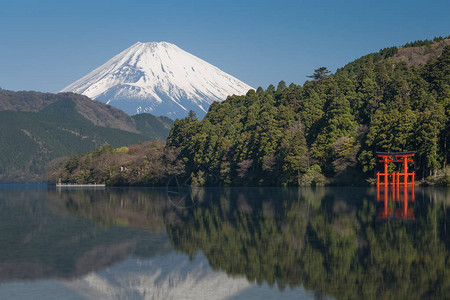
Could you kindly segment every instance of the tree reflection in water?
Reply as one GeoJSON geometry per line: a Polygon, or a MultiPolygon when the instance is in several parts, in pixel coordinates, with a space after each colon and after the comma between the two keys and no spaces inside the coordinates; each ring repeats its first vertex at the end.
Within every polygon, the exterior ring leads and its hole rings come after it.
{"type": "Polygon", "coordinates": [[[395,204],[391,215],[389,204],[377,209],[377,199],[384,205],[384,194],[375,196],[376,191],[355,188],[337,189],[226,189],[205,192],[198,206],[192,209],[176,211],[178,222],[167,225],[168,233],[175,248],[194,257],[199,250],[206,254],[212,268],[224,270],[231,275],[245,274],[250,281],[265,282],[283,289],[287,286],[302,286],[315,291],[320,295],[327,295],[342,299],[373,299],[377,298],[414,299],[431,298],[442,299],[450,295],[450,269],[448,221],[447,214],[450,197],[448,189],[416,189],[415,194],[409,190],[395,192],[391,202],[395,204]],[[386,216],[393,216],[389,219],[383,217],[387,207],[386,216]]]}

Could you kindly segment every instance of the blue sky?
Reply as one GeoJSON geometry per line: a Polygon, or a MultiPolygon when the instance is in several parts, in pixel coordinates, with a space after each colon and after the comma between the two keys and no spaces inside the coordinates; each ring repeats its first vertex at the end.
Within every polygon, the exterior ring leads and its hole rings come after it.
{"type": "Polygon", "coordinates": [[[202,1],[161,0],[133,1],[93,0],[87,1],[25,0],[3,1],[0,11],[0,88],[14,90],[32,90],[56,92],[91,71],[136,42],[166,41],[171,42],[255,87],[276,84],[281,80],[290,83],[302,84],[317,67],[326,66],[332,71],[361,56],[386,47],[401,45],[416,40],[450,35],[450,1],[406,1],[336,0],[332,1],[242,0],[202,1]]]}

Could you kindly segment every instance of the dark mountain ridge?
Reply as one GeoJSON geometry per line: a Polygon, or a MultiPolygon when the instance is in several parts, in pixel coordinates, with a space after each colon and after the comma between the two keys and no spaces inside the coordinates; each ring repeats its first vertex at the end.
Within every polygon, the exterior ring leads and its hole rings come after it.
{"type": "MultiPolygon", "coordinates": [[[[131,117],[121,110],[114,107],[78,94],[68,92],[55,94],[49,93],[44,93],[33,91],[11,91],[0,89],[0,111],[6,110],[12,111],[38,112],[50,105],[63,100],[70,100],[76,105],[70,109],[81,115],[95,125],[103,127],[114,128],[126,131],[145,134],[145,130],[141,131],[142,128],[138,128],[135,121],[135,116],[131,117]]],[[[143,119],[148,118],[148,122],[156,124],[157,122],[162,123],[160,127],[164,132],[164,128],[169,130],[173,121],[166,117],[158,117],[148,114],[140,114],[139,119],[143,119]]],[[[55,113],[64,113],[64,108],[60,107],[63,110],[55,113]]]]}

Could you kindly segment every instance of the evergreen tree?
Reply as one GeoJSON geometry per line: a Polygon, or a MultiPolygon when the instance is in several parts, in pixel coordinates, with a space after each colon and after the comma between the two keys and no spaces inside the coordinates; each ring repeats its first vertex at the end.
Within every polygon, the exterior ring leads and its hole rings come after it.
{"type": "Polygon", "coordinates": [[[314,73],[311,75],[306,76],[309,78],[313,78],[315,80],[320,80],[322,79],[330,73],[332,72],[325,67],[321,67],[319,68],[314,70],[314,73]]]}

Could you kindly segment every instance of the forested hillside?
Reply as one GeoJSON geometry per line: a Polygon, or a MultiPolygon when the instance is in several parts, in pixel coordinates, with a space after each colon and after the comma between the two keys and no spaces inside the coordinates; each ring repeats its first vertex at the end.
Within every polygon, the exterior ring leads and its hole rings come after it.
{"type": "Polygon", "coordinates": [[[166,139],[173,121],[164,117],[156,117],[146,113],[132,118],[119,110],[98,102],[93,101],[86,97],[70,93],[58,94],[53,94],[33,92],[15,92],[0,90],[0,181],[11,181],[16,182],[45,180],[45,172],[52,167],[52,160],[63,157],[69,157],[73,154],[79,154],[91,151],[98,147],[108,144],[117,147],[128,145],[152,139],[166,139]]]}
{"type": "Polygon", "coordinates": [[[272,85],[265,89],[250,90],[245,96],[232,96],[222,103],[213,103],[206,117],[200,121],[191,113],[188,117],[175,122],[167,142],[167,146],[181,149],[180,156],[186,167],[186,174],[194,185],[321,185],[326,183],[337,184],[361,184],[374,175],[375,151],[418,151],[415,158],[417,177],[422,178],[432,175],[439,175],[446,166],[449,158],[450,110],[450,48],[448,39],[439,38],[427,43],[419,43],[417,47],[429,47],[428,53],[432,52],[425,64],[413,64],[398,54],[411,46],[387,48],[354,61],[330,76],[327,68],[319,68],[303,86],[292,84],[287,86],[282,80],[275,89],[272,85]]]}

